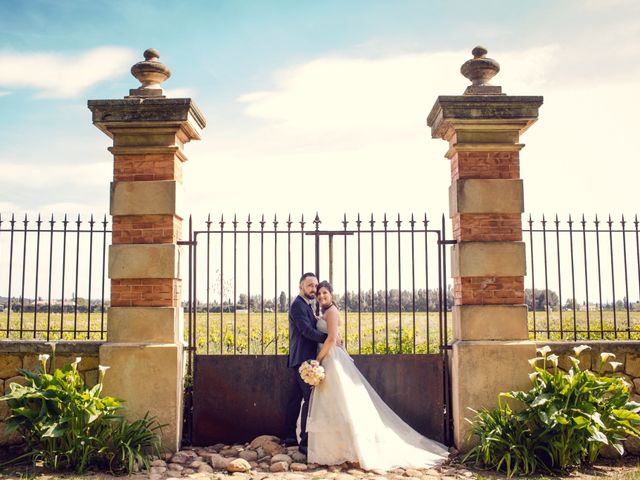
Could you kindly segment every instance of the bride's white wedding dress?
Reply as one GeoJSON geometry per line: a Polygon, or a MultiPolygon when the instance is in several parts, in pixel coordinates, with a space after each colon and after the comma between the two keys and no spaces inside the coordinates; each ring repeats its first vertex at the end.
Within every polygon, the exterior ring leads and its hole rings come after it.
{"type": "MultiPolygon", "coordinates": [[[[362,468],[387,470],[396,467],[430,467],[443,461],[448,455],[447,447],[426,437],[414,430],[387,406],[356,367],[351,357],[342,347],[333,346],[322,362],[326,375],[325,379],[313,389],[307,424],[308,440],[308,461],[317,464],[334,465],[346,462],[358,462],[362,468]]],[[[319,318],[317,329],[327,333],[327,322],[319,318]]]]}

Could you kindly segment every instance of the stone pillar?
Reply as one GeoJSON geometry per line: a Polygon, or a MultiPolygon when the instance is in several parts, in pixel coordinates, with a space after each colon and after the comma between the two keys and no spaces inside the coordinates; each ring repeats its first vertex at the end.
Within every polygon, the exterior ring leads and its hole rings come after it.
{"type": "Polygon", "coordinates": [[[205,120],[191,99],[167,99],[159,84],[170,76],[168,68],[158,61],[158,52],[150,48],[144,54],[145,60],[132,66],[132,74],[143,84],[123,99],[88,101],[94,124],[113,140],[114,176],[111,185],[110,210],[112,217],[112,244],[109,248],[109,277],[111,281],[111,305],[108,318],[107,341],[100,349],[100,363],[111,367],[105,376],[104,393],[125,399],[127,418],[140,419],[148,411],[164,424],[163,439],[166,447],[175,451],[180,446],[182,418],[183,366],[183,312],[181,304],[180,239],[184,213],[181,206],[182,190],[182,165],[187,159],[183,152],[183,144],[199,139],[205,120]]]}
{"type": "Polygon", "coordinates": [[[535,343],[528,341],[527,310],[524,299],[525,245],[522,239],[523,183],[520,177],[519,158],[523,146],[519,141],[520,135],[536,121],[543,97],[535,96],[509,96],[488,82],[499,70],[499,64],[486,56],[487,50],[477,46],[473,51],[474,58],[463,65],[460,71],[473,82],[461,96],[439,96],[427,119],[433,137],[446,140],[450,145],[445,157],[451,160],[450,212],[456,244],[451,248],[452,276],[454,281],[453,342],[451,359],[452,411],[454,422],[454,440],[457,447],[465,451],[471,444],[468,438],[470,426],[465,417],[471,419],[475,415],[469,410],[496,406],[498,392],[529,387],[527,359],[535,355],[535,343]]]}

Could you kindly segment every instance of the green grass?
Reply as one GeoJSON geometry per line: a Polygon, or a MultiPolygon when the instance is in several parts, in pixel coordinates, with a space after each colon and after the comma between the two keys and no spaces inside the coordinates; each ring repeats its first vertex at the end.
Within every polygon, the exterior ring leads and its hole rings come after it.
{"type": "MultiPolygon", "coordinates": [[[[230,313],[198,312],[196,322],[196,345],[198,353],[234,354],[286,354],[288,346],[288,313],[246,312],[230,313]]],[[[435,312],[426,313],[415,312],[415,329],[413,312],[402,312],[402,323],[398,311],[387,314],[383,312],[363,312],[359,317],[357,312],[350,312],[343,323],[342,335],[350,353],[392,353],[400,352],[400,325],[402,329],[402,353],[438,353],[440,341],[439,313],[435,312]]],[[[548,323],[545,312],[535,312],[535,323],[536,331],[534,336],[534,312],[529,312],[529,330],[531,339],[542,340],[608,340],[621,339],[640,340],[640,312],[631,312],[629,319],[630,328],[627,333],[627,311],[617,311],[615,323],[612,310],[603,312],[602,320],[599,311],[585,312],[576,312],[575,325],[579,333],[574,335],[574,312],[562,312],[562,325],[560,321],[560,312],[550,312],[548,323]],[[619,333],[600,333],[601,327],[604,331],[617,329],[619,333]],[[547,327],[553,332],[546,334],[547,327]]],[[[101,340],[100,328],[103,321],[105,332],[108,317],[106,313],[103,320],[100,313],[77,313],[53,314],[48,318],[46,312],[39,312],[35,320],[33,312],[25,313],[22,318],[23,336],[16,331],[7,332],[7,311],[0,313],[0,338],[16,339],[67,340],[101,340]],[[49,324],[51,330],[47,339],[46,329],[49,324]],[[37,332],[33,335],[34,319],[37,332]],[[77,332],[74,337],[74,323],[77,332]]],[[[9,326],[11,330],[18,330],[21,324],[20,313],[11,312],[9,326]]],[[[452,314],[448,312],[447,340],[452,338],[452,314]]]]}
{"type": "MultiPolygon", "coordinates": [[[[438,353],[440,341],[439,314],[431,312],[428,316],[423,312],[415,314],[415,330],[414,326],[414,315],[410,312],[402,312],[402,321],[397,311],[387,315],[383,312],[363,313],[359,317],[357,313],[350,312],[343,324],[341,333],[349,353],[374,353],[395,353],[400,353],[400,333],[402,333],[402,353],[438,353]]],[[[197,353],[239,354],[285,354],[288,350],[288,318],[286,313],[268,313],[252,312],[250,316],[245,312],[238,312],[234,318],[233,313],[209,313],[208,323],[206,313],[199,313],[197,318],[196,335],[197,353]]],[[[451,328],[449,328],[449,339],[451,336],[451,328]]]]}

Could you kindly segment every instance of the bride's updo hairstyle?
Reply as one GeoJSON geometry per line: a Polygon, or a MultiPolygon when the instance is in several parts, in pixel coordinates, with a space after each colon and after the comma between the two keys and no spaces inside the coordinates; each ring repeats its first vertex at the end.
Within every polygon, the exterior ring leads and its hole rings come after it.
{"type": "Polygon", "coordinates": [[[337,308],[337,304],[333,300],[333,287],[328,281],[324,280],[318,284],[317,291],[317,293],[319,293],[321,288],[323,288],[327,289],[332,296],[332,304],[326,307],[321,307],[323,312],[325,311],[333,305],[337,308]]]}

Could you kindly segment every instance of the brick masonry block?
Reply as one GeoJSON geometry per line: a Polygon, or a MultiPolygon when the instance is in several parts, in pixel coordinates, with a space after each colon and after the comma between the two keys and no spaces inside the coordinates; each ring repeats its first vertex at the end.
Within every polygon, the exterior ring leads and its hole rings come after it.
{"type": "Polygon", "coordinates": [[[175,154],[157,153],[152,154],[144,154],[128,155],[120,154],[114,155],[114,181],[138,181],[161,180],[174,180],[182,182],[182,162],[175,154]]]}
{"type": "Polygon", "coordinates": [[[524,294],[524,276],[517,276],[513,277],[454,277],[454,305],[519,305],[525,303],[524,294]]]}
{"type": "Polygon", "coordinates": [[[456,152],[451,161],[451,171],[452,181],[460,179],[475,178],[498,179],[517,179],[520,177],[519,156],[519,151],[467,151],[463,152],[456,152]]]}
{"type": "Polygon", "coordinates": [[[111,281],[111,305],[115,307],[121,306],[128,307],[138,306],[161,307],[175,307],[180,305],[181,301],[181,280],[177,279],[122,279],[111,281]]]}
{"type": "Polygon", "coordinates": [[[521,214],[517,213],[511,213],[509,214],[456,214],[452,217],[454,238],[459,241],[522,241],[522,231],[521,214]]]}
{"type": "Polygon", "coordinates": [[[172,215],[129,215],[125,216],[114,216],[112,230],[112,244],[132,244],[175,243],[181,238],[182,225],[182,221],[179,217],[172,215]]]}

